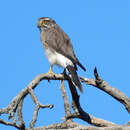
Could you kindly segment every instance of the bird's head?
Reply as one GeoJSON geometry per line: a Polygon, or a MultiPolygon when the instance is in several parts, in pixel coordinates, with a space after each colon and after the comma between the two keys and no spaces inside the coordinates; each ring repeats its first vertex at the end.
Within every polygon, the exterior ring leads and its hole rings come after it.
{"type": "Polygon", "coordinates": [[[38,19],[38,23],[37,26],[40,30],[47,29],[53,27],[56,23],[54,20],[48,17],[42,17],[38,19]]]}

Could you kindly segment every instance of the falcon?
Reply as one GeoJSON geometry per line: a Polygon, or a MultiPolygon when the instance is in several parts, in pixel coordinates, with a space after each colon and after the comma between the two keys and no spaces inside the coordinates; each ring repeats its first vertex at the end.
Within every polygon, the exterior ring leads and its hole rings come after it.
{"type": "Polygon", "coordinates": [[[44,51],[47,58],[51,65],[51,66],[48,73],[50,74],[54,74],[52,71],[52,69],[53,65],[57,65],[63,67],[68,73],[68,74],[72,81],[74,85],[78,87],[81,92],[83,92],[83,89],[77,73],[77,65],[81,67],[84,71],[86,71],[85,67],[80,63],[78,59],[75,55],[71,42],[70,38],[68,36],[56,23],[52,18],[47,17],[43,17],[41,18],[40,19],[39,17],[37,26],[40,30],[40,38],[43,45],[44,51]]]}

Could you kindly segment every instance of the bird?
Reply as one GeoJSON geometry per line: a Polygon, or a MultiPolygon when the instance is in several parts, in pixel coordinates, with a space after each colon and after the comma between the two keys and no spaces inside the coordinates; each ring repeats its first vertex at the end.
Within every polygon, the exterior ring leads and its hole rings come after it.
{"type": "Polygon", "coordinates": [[[80,63],[74,52],[73,47],[71,41],[69,37],[61,28],[56,22],[56,21],[49,17],[42,17],[38,19],[37,26],[39,28],[40,32],[40,38],[43,45],[44,51],[47,58],[51,65],[50,70],[49,68],[48,74],[54,74],[52,71],[53,65],[57,65],[64,68],[65,72],[67,72],[69,76],[72,81],[73,84],[78,87],[81,93],[83,93],[83,89],[79,78],[77,72],[77,65],[81,67],[84,71],[86,71],[85,67],[80,63]]]}

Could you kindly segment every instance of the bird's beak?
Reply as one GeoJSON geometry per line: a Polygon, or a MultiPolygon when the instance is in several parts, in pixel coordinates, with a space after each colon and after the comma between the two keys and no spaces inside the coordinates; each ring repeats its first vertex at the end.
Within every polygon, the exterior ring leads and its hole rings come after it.
{"type": "Polygon", "coordinates": [[[37,27],[40,28],[41,26],[40,22],[38,21],[37,27]]]}
{"type": "Polygon", "coordinates": [[[37,28],[40,28],[39,24],[38,26],[37,24],[37,28]]]}

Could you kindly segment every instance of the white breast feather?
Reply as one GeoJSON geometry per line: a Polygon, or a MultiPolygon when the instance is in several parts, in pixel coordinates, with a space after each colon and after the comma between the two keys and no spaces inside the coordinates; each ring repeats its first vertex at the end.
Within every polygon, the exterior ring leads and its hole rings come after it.
{"type": "Polygon", "coordinates": [[[69,65],[74,66],[71,60],[59,53],[55,52],[53,52],[48,48],[49,49],[45,49],[45,54],[48,60],[51,64],[55,64],[60,66],[64,68],[66,68],[68,64],[69,65]]]}

